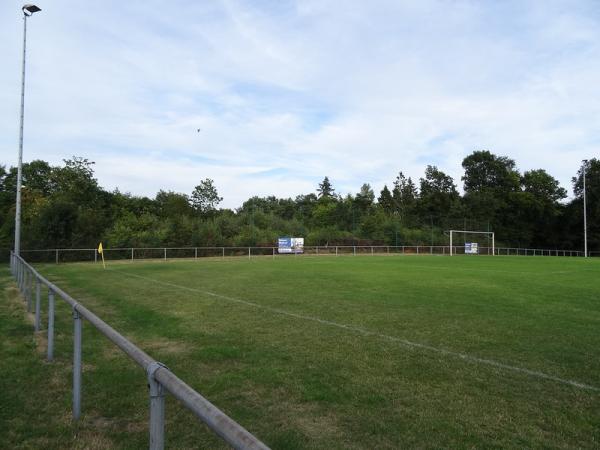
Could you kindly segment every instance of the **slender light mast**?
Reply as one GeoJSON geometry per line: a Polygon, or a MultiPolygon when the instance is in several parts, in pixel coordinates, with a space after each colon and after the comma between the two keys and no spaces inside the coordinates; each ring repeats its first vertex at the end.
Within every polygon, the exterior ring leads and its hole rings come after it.
{"type": "Polygon", "coordinates": [[[583,159],[583,201],[584,235],[584,257],[588,257],[587,236],[587,227],[586,194],[586,168],[588,161],[583,159]]]}
{"type": "Polygon", "coordinates": [[[21,96],[20,119],[19,146],[17,173],[16,211],[15,212],[15,232],[14,253],[18,256],[20,253],[20,239],[21,217],[21,198],[22,176],[22,164],[23,142],[24,118],[24,105],[25,83],[26,46],[27,18],[36,12],[41,11],[41,9],[35,5],[27,4],[22,7],[23,15],[23,22],[24,26],[23,31],[23,45],[22,68],[21,96]]]}

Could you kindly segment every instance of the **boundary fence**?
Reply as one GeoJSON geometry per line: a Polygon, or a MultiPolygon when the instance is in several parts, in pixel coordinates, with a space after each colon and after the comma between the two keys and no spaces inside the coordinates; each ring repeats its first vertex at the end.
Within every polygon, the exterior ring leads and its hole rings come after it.
{"type": "MultiPolygon", "coordinates": [[[[164,260],[185,258],[190,259],[196,259],[210,257],[216,258],[241,257],[251,258],[260,256],[281,257],[323,256],[396,255],[407,254],[424,255],[450,255],[450,246],[425,246],[421,245],[391,246],[347,246],[305,246],[303,254],[279,254],[276,247],[172,247],[138,248],[134,247],[122,248],[105,248],[103,252],[106,260],[132,260],[160,259],[164,260]]],[[[81,249],[55,249],[21,250],[21,255],[27,255],[27,259],[32,262],[58,263],[69,262],[99,261],[100,256],[95,248],[81,249]]],[[[479,255],[514,256],[545,256],[584,257],[583,251],[558,249],[538,249],[507,247],[479,247],[479,255]]],[[[452,254],[464,254],[464,246],[452,246],[452,254]]],[[[590,252],[588,256],[600,256],[600,252],[590,252]]]]}
{"type": "Polygon", "coordinates": [[[52,361],[54,357],[54,338],[55,296],[62,298],[72,309],[74,331],[73,336],[73,375],[72,416],[75,422],[81,417],[82,355],[82,327],[84,318],[126,354],[131,359],[144,369],[148,381],[150,410],[149,431],[149,449],[154,450],[164,449],[165,405],[165,391],[169,392],[213,431],[235,449],[268,449],[268,447],[173,373],[170,369],[144,352],[71,296],[41,275],[21,257],[10,252],[10,270],[25,301],[29,313],[34,307],[34,329],[37,333],[41,327],[41,291],[44,286],[48,293],[47,360],[52,361]]]}

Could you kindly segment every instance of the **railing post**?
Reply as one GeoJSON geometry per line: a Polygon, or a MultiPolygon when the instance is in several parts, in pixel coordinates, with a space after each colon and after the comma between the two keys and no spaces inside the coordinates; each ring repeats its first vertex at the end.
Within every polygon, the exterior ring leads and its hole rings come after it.
{"type": "Polygon", "coordinates": [[[167,250],[168,249],[164,248],[164,259],[166,262],[167,258],[167,250]]]}
{"type": "Polygon", "coordinates": [[[41,303],[40,292],[41,288],[41,284],[38,278],[36,276],[35,282],[36,286],[36,290],[35,313],[35,319],[34,328],[35,332],[38,332],[40,328],[41,303]]]}
{"type": "Polygon", "coordinates": [[[23,274],[22,281],[21,294],[23,295],[25,302],[26,300],[27,286],[28,276],[28,272],[25,266],[23,264],[23,274]]]}
{"type": "Polygon", "coordinates": [[[195,250],[195,254],[194,258],[197,259],[198,255],[198,250],[196,246],[195,250]]]}
{"type": "Polygon", "coordinates": [[[371,254],[373,257],[374,253],[374,249],[372,245],[371,247],[371,254]]]}
{"type": "Polygon", "coordinates": [[[132,246],[131,251],[131,260],[133,263],[134,259],[134,249],[132,246]]]}
{"type": "Polygon", "coordinates": [[[55,251],[55,261],[57,265],[59,262],[59,251],[57,248],[55,251]]]}
{"type": "Polygon", "coordinates": [[[356,246],[353,246],[353,255],[356,256],[356,246]]]}
{"type": "Polygon", "coordinates": [[[34,279],[34,275],[32,270],[30,270],[28,274],[27,296],[27,299],[28,311],[31,312],[33,311],[33,295],[34,279]]]}
{"type": "Polygon", "coordinates": [[[97,263],[98,250],[96,249],[94,249],[94,262],[97,263]]]}
{"type": "Polygon", "coordinates": [[[163,386],[155,379],[154,374],[160,368],[165,366],[157,362],[152,362],[147,368],[147,376],[149,389],[150,405],[150,415],[149,434],[150,441],[149,446],[150,450],[162,450],[164,447],[164,423],[165,399],[163,386]]]}
{"type": "Polygon", "coordinates": [[[50,288],[48,291],[48,325],[47,348],[47,357],[48,361],[53,361],[54,336],[54,293],[50,288]]]}
{"type": "Polygon", "coordinates": [[[338,255],[338,246],[335,247],[336,255],[337,257],[338,255]]]}
{"type": "Polygon", "coordinates": [[[251,247],[248,247],[248,257],[250,260],[251,256],[251,247]]]}
{"type": "Polygon", "coordinates": [[[16,270],[16,274],[17,286],[20,292],[21,286],[21,264],[19,260],[17,260],[16,270]]]}
{"type": "Polygon", "coordinates": [[[73,308],[74,330],[74,335],[73,372],[73,420],[77,421],[80,417],[81,413],[81,385],[82,363],[82,319],[75,306],[73,308]]]}
{"type": "Polygon", "coordinates": [[[222,250],[222,257],[224,260],[225,256],[225,247],[223,247],[222,250]]]}
{"type": "Polygon", "coordinates": [[[31,273],[26,268],[25,273],[25,274],[24,294],[27,306],[27,312],[31,312],[31,286],[30,288],[31,280],[31,273]]]}
{"type": "Polygon", "coordinates": [[[33,301],[35,277],[35,276],[32,269],[29,273],[28,286],[28,308],[30,312],[33,310],[33,301]]]}
{"type": "Polygon", "coordinates": [[[23,296],[23,300],[26,301],[25,295],[26,291],[27,272],[24,266],[24,265],[22,265],[22,269],[21,282],[19,287],[21,295],[23,296]]]}
{"type": "Polygon", "coordinates": [[[22,273],[21,276],[21,280],[19,288],[20,289],[20,293],[24,296],[26,287],[26,276],[27,276],[25,267],[22,264],[21,269],[22,273]]]}

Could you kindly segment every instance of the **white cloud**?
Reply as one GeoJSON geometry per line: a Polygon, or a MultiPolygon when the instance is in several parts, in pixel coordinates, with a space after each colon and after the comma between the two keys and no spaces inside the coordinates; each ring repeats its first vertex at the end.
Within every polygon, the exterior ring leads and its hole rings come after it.
{"type": "MultiPolygon", "coordinates": [[[[363,182],[370,182],[377,192],[385,182],[390,185],[400,170],[418,180],[427,164],[434,164],[451,174],[460,186],[461,159],[474,150],[484,148],[515,159],[521,170],[544,167],[567,188],[582,159],[598,155],[600,105],[593,94],[600,73],[599,12],[595,2],[451,2],[343,1],[221,2],[181,3],[109,1],[84,5],[66,0],[40,3],[43,11],[30,19],[27,92],[25,159],[42,158],[54,163],[75,154],[97,161],[97,174],[102,186],[153,196],[160,188],[189,192],[202,178],[213,177],[228,207],[235,207],[252,195],[292,196],[313,191],[326,174],[340,193],[357,192],[363,182]]],[[[0,6],[0,39],[3,43],[0,100],[0,163],[15,164],[18,123],[21,29],[20,3],[5,0],[0,6]]]]}

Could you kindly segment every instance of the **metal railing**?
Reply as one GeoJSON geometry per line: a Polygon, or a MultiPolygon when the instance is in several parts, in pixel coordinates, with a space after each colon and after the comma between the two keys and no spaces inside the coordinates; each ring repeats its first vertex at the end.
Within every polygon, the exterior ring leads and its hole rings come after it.
{"type": "Polygon", "coordinates": [[[149,449],[164,449],[165,399],[165,390],[169,392],[228,444],[237,449],[268,449],[268,447],[179,378],[167,367],[154,359],[57,286],[45,278],[21,257],[11,252],[10,259],[10,268],[19,289],[25,298],[28,312],[31,312],[33,300],[35,297],[34,328],[37,333],[41,326],[41,287],[46,285],[48,292],[47,359],[52,362],[54,354],[55,297],[58,296],[71,306],[74,326],[72,416],[75,421],[81,417],[82,352],[82,327],[84,318],[110,340],[145,371],[149,387],[150,418],[149,425],[149,449]]]}
{"type": "MultiPolygon", "coordinates": [[[[160,259],[164,260],[181,258],[194,259],[209,257],[215,257],[224,259],[230,257],[244,257],[249,258],[261,256],[268,256],[272,257],[281,256],[285,257],[307,255],[321,256],[370,255],[389,255],[408,254],[425,255],[429,254],[440,255],[450,255],[450,246],[420,245],[386,246],[379,245],[365,246],[339,245],[337,246],[304,246],[302,254],[278,254],[278,247],[170,247],[138,248],[134,247],[122,248],[104,248],[104,255],[107,260],[129,260],[160,259]]],[[[98,262],[100,257],[96,248],[86,248],[82,249],[61,249],[21,250],[21,255],[26,255],[30,261],[41,262],[72,262],[91,261],[98,262]]],[[[584,252],[576,250],[554,249],[539,249],[508,247],[479,247],[479,255],[516,256],[549,256],[582,257],[584,252]]],[[[464,254],[464,246],[452,246],[452,254],[464,254]]]]}

